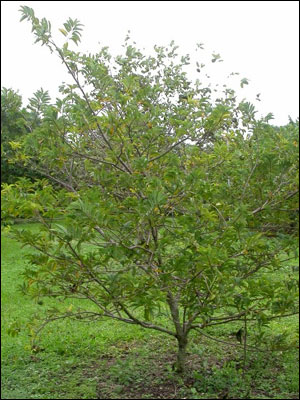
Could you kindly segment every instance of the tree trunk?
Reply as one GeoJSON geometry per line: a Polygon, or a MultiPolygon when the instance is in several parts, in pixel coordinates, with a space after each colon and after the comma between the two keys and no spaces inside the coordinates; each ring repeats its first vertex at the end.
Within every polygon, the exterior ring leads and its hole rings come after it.
{"type": "Polygon", "coordinates": [[[189,330],[185,328],[187,328],[185,324],[181,325],[180,320],[179,310],[178,303],[178,296],[174,297],[170,290],[168,293],[167,299],[175,328],[176,330],[176,337],[178,342],[178,346],[177,359],[173,366],[174,370],[179,373],[183,373],[185,369],[186,349],[188,341],[187,338],[189,330]]]}
{"type": "Polygon", "coordinates": [[[182,337],[177,338],[178,342],[178,346],[177,359],[174,365],[174,367],[175,371],[179,373],[183,373],[185,369],[186,353],[186,349],[188,341],[187,339],[187,335],[182,337]]]}

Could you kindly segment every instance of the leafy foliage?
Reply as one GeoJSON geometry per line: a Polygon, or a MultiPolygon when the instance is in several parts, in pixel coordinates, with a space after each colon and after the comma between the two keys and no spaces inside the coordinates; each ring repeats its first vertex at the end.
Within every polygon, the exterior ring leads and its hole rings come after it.
{"type": "MultiPolygon", "coordinates": [[[[30,106],[31,112],[28,112],[26,109],[22,108],[22,99],[20,95],[12,89],[2,88],[1,91],[1,183],[13,183],[20,177],[27,177],[31,178],[39,176],[34,171],[30,171],[20,163],[16,163],[14,159],[15,154],[15,150],[19,149],[21,145],[20,140],[37,126],[40,120],[40,115],[34,105],[36,100],[36,96],[39,96],[39,90],[30,101],[31,107],[30,106]]],[[[47,96],[47,92],[40,91],[43,93],[47,96]]]]}

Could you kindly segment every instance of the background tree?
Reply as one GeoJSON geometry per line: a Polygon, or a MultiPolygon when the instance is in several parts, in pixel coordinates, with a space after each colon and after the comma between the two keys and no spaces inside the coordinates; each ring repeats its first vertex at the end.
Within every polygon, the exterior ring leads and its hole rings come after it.
{"type": "Polygon", "coordinates": [[[20,145],[19,140],[25,135],[32,131],[35,127],[39,125],[41,120],[43,107],[49,102],[50,98],[47,91],[45,93],[42,89],[37,91],[29,101],[29,111],[22,107],[22,99],[20,95],[12,89],[2,88],[1,91],[1,183],[11,183],[15,182],[21,177],[26,177],[31,178],[39,176],[34,169],[29,170],[24,164],[14,162],[14,152],[20,145]]]}
{"type": "Polygon", "coordinates": [[[24,169],[21,169],[9,163],[9,160],[12,156],[12,147],[9,142],[17,140],[23,135],[27,133],[26,122],[24,112],[21,108],[22,106],[22,100],[20,95],[19,95],[11,89],[2,88],[1,93],[1,182],[6,182],[11,183],[24,174],[24,169]]]}
{"type": "MultiPolygon", "coordinates": [[[[43,226],[38,234],[24,230],[15,232],[19,240],[39,251],[30,256],[31,265],[23,272],[27,280],[22,289],[37,299],[45,296],[64,299],[86,299],[79,307],[67,307],[60,303],[49,311],[44,323],[61,318],[101,320],[106,317],[166,333],[178,341],[178,351],[175,369],[184,371],[188,335],[193,330],[203,331],[212,326],[239,320],[248,330],[256,322],[260,328],[274,318],[296,313],[297,284],[293,276],[268,280],[268,275],[281,270],[296,248],[295,232],[287,234],[281,227],[289,223],[289,210],[294,207],[297,189],[297,126],[276,130],[267,124],[268,117],[256,121],[254,107],[248,103],[237,103],[234,91],[225,88],[218,98],[213,99],[212,89],[190,81],[183,69],[189,62],[189,56],[178,58],[174,42],[168,47],[155,47],[156,56],[146,57],[126,39],[125,54],[112,59],[106,47],[95,55],[85,55],[69,50],[68,40],[60,49],[52,39],[50,23],[44,19],[40,21],[29,7],[22,7],[22,19],[30,20],[37,41],[49,47],[64,63],[75,83],[61,86],[63,98],[45,108],[42,123],[31,133],[25,137],[17,156],[61,187],[57,191],[45,179],[32,183],[25,180],[3,188],[4,210],[15,215],[20,212],[38,216],[43,226]],[[52,218],[64,218],[61,224],[52,223],[52,218]]],[[[76,43],[80,40],[81,27],[78,21],[69,19],[60,33],[76,43]]]]}

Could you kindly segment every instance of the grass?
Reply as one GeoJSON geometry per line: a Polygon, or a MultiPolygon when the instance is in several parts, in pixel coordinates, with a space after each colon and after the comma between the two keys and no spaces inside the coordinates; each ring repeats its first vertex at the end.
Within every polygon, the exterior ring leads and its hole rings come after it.
{"type": "MultiPolygon", "coordinates": [[[[26,324],[38,313],[55,303],[46,299],[41,306],[24,296],[16,289],[23,279],[20,275],[26,263],[24,256],[29,252],[7,234],[3,234],[2,245],[2,356],[2,399],[89,399],[188,398],[192,399],[239,398],[298,398],[298,350],[296,346],[288,350],[266,353],[249,352],[246,372],[244,377],[242,371],[242,349],[212,341],[195,333],[188,349],[188,367],[185,375],[179,376],[173,372],[171,366],[175,359],[176,344],[171,338],[157,332],[143,329],[137,326],[126,325],[110,320],[99,323],[83,323],[79,321],[62,320],[50,325],[43,331],[37,352],[32,352],[26,324]],[[15,329],[21,328],[19,334],[13,337],[8,334],[8,328],[16,322],[15,329]]],[[[282,321],[273,321],[266,340],[274,341],[285,333],[291,338],[297,338],[297,317],[291,317],[282,321]]],[[[232,341],[230,334],[236,330],[236,326],[228,324],[208,333],[226,341],[232,341]]],[[[30,229],[38,229],[37,225],[31,224],[30,229]]]]}

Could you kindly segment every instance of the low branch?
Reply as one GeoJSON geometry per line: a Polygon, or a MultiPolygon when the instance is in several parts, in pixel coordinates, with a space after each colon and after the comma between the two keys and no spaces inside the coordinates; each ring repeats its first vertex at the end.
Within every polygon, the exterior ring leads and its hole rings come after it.
{"type": "Polygon", "coordinates": [[[173,332],[159,326],[142,321],[139,320],[135,317],[129,311],[122,303],[118,302],[118,303],[123,310],[134,323],[141,326],[145,328],[157,330],[168,334],[172,336],[176,337],[176,334],[173,332]]]}
{"type": "MultiPolygon", "coordinates": [[[[211,340],[228,345],[235,347],[243,347],[244,349],[245,344],[233,343],[221,340],[222,339],[217,339],[209,335],[205,334],[199,330],[197,330],[201,335],[211,340]]],[[[248,350],[249,349],[253,351],[257,351],[261,352],[270,353],[276,350],[265,350],[252,346],[246,345],[246,349],[248,350]]]]}

